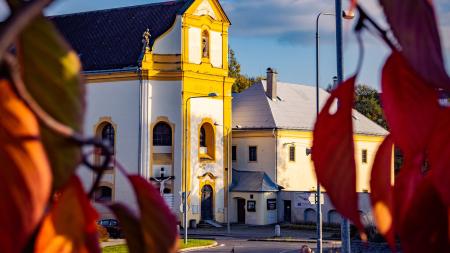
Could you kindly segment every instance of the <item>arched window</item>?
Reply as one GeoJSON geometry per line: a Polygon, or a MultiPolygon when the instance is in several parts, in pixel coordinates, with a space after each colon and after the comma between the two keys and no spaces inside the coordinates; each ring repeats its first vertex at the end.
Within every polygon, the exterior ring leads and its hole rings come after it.
{"type": "Polygon", "coordinates": [[[215,155],[215,133],[213,125],[207,122],[201,125],[199,132],[199,155],[200,159],[214,159],[215,155]]]}
{"type": "Polygon", "coordinates": [[[340,214],[335,210],[330,210],[328,213],[328,223],[333,224],[340,224],[342,220],[342,218],[340,214]]]}
{"type": "Polygon", "coordinates": [[[208,31],[204,30],[202,34],[202,57],[205,58],[209,58],[209,35],[208,31]]]}
{"type": "Polygon", "coordinates": [[[309,208],[305,210],[304,215],[304,221],[309,223],[313,223],[316,222],[316,211],[313,209],[309,208]]]}
{"type": "Polygon", "coordinates": [[[110,151],[114,154],[115,136],[115,131],[111,123],[106,123],[101,126],[101,136],[102,142],[112,148],[111,149],[110,151]]]}
{"type": "Polygon", "coordinates": [[[164,122],[159,122],[161,123],[156,124],[153,130],[153,145],[156,146],[172,146],[172,132],[171,128],[168,124],[164,122]]]}
{"type": "Polygon", "coordinates": [[[94,197],[95,201],[100,202],[104,202],[111,201],[112,199],[112,188],[107,186],[101,186],[99,187],[98,187],[94,194],[94,197]]]}

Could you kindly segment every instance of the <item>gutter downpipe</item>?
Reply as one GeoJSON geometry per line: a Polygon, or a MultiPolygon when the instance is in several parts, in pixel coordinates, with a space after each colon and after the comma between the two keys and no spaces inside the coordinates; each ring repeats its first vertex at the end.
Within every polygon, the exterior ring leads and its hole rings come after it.
{"type": "MultiPolygon", "coordinates": [[[[273,128],[272,131],[272,135],[274,136],[275,140],[275,182],[278,186],[277,176],[278,170],[278,140],[278,136],[276,132],[278,132],[277,129],[278,128],[273,128]]],[[[278,214],[277,216],[277,223],[278,221],[278,214]]],[[[277,196],[278,198],[278,193],[277,196]]],[[[279,191],[278,192],[279,194],[279,191]]]]}

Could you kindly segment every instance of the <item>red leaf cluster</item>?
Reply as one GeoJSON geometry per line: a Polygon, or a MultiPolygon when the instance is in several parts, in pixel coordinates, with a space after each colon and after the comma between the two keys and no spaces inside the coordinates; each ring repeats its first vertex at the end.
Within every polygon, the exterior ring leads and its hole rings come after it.
{"type": "Polygon", "coordinates": [[[356,191],[356,168],[354,158],[354,147],[352,129],[352,110],[354,94],[355,80],[356,77],[353,77],[343,83],[335,90],[331,94],[318,117],[315,126],[313,136],[313,147],[312,158],[314,162],[315,169],[318,180],[327,191],[327,193],[336,209],[344,216],[349,218],[362,232],[363,228],[358,211],[358,197],[356,191]],[[333,115],[329,112],[337,99],[338,107],[336,113],[333,115]]]}
{"type": "MultiPolygon", "coordinates": [[[[438,30],[432,2],[428,0],[398,1],[380,0],[402,52],[394,51],[385,63],[382,73],[382,97],[383,109],[391,132],[378,149],[371,172],[371,198],[374,216],[380,233],[384,235],[394,252],[396,248],[396,236],[400,237],[403,252],[450,252],[450,189],[448,185],[450,178],[450,108],[441,107],[438,102],[437,88],[450,90],[450,79],[445,71],[438,30]],[[404,155],[403,166],[394,180],[392,166],[393,146],[399,147],[404,155]]],[[[351,91],[346,91],[346,96],[342,95],[343,91],[348,89],[349,83],[354,83],[354,77],[341,84],[337,90],[333,91],[317,120],[314,132],[314,149],[313,156],[316,173],[321,184],[325,187],[330,198],[338,211],[351,220],[359,227],[359,217],[355,217],[357,199],[354,193],[354,170],[353,145],[348,142],[353,133],[351,127],[351,112],[346,105],[352,103],[351,91]],[[339,98],[339,109],[335,116],[328,113],[330,105],[335,98],[339,98]],[[336,176],[340,178],[341,188],[336,185],[336,176]]]]}

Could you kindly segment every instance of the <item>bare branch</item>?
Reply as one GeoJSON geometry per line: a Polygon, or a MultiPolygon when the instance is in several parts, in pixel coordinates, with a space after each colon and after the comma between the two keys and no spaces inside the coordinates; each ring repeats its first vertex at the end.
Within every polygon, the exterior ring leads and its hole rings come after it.
{"type": "Polygon", "coordinates": [[[28,24],[38,16],[46,6],[53,2],[55,0],[35,0],[24,4],[23,7],[20,8],[11,15],[4,24],[3,28],[0,31],[0,59],[4,59],[3,58],[6,52],[10,46],[16,38],[28,24]]]}

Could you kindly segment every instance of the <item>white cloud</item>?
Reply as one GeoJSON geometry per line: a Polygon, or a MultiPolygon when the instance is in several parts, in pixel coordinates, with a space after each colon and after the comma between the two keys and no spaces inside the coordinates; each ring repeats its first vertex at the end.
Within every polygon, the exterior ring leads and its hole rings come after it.
{"type": "MultiPolygon", "coordinates": [[[[334,13],[334,0],[323,0],[321,1],[313,0],[223,0],[222,3],[231,20],[232,24],[231,32],[233,36],[252,37],[271,37],[276,39],[281,42],[285,42],[294,44],[312,42],[314,41],[314,37],[316,17],[319,12],[329,12],[334,13]]],[[[360,2],[370,15],[383,24],[384,24],[381,7],[380,9],[377,0],[366,0],[360,2]]],[[[332,37],[335,30],[335,18],[328,16],[322,16],[320,20],[320,31],[322,37],[332,37]]],[[[352,30],[352,26],[345,22],[343,27],[348,31],[352,30]]]]}

